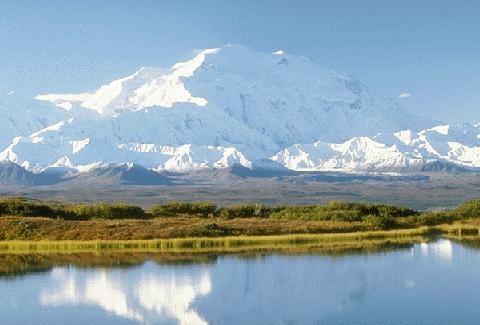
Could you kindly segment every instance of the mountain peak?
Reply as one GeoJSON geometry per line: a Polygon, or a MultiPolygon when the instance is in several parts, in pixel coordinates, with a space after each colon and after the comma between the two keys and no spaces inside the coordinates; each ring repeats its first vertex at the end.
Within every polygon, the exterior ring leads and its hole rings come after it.
{"type": "MultiPolygon", "coordinates": [[[[371,149],[377,153],[387,149],[394,152],[402,143],[391,145],[376,137],[379,133],[388,134],[407,129],[412,129],[412,141],[417,141],[417,130],[434,125],[408,112],[395,101],[377,95],[356,79],[322,68],[304,57],[287,54],[282,50],[266,53],[261,53],[240,45],[231,44],[220,48],[213,48],[197,51],[190,60],[177,63],[169,68],[142,67],[134,73],[101,86],[93,91],[75,94],[52,94],[38,95],[35,99],[53,104],[64,109],[62,117],[27,132],[16,134],[13,122],[10,129],[16,138],[0,149],[0,159],[11,160],[31,170],[39,170],[50,167],[74,168],[78,170],[96,163],[134,163],[151,169],[182,171],[204,168],[227,168],[236,163],[248,168],[263,164],[271,158],[286,149],[313,153],[322,159],[339,150],[356,159],[371,149]]],[[[307,166],[317,166],[311,156],[307,166]]],[[[285,164],[280,157],[277,162],[285,166],[296,166],[285,164]]]]}
{"type": "MultiPolygon", "coordinates": [[[[192,90],[185,86],[185,80],[193,77],[202,66],[201,76],[210,71],[207,81],[221,83],[225,73],[238,76],[231,81],[238,81],[238,77],[245,79],[245,82],[251,82],[260,76],[270,83],[283,79],[288,83],[293,83],[310,75],[306,82],[330,87],[323,95],[332,94],[335,78],[343,78],[337,74],[324,70],[315,65],[316,73],[309,73],[311,62],[302,57],[285,56],[283,51],[279,50],[271,54],[259,53],[241,45],[230,44],[224,47],[200,50],[191,60],[174,64],[170,69],[143,67],[131,75],[116,80],[104,85],[93,91],[75,94],[44,94],[36,96],[35,99],[52,103],[56,106],[68,110],[77,107],[92,110],[103,116],[114,116],[127,111],[137,111],[145,108],[154,107],[169,108],[177,104],[190,103],[202,107],[208,105],[208,99],[192,94],[192,90]],[[278,65],[287,65],[295,61],[297,72],[278,70],[278,65]]],[[[336,94],[332,99],[349,97],[349,91],[341,85],[335,90],[336,94]]]]}
{"type": "Polygon", "coordinates": [[[135,111],[154,106],[169,108],[178,103],[192,103],[202,107],[208,103],[205,99],[193,96],[185,89],[182,79],[191,77],[204,61],[206,56],[217,52],[221,49],[205,49],[189,61],[177,63],[167,70],[161,68],[147,67],[142,67],[134,73],[126,77],[115,80],[91,92],[75,94],[47,94],[35,96],[37,100],[50,102],[58,107],[69,110],[76,106],[92,110],[103,116],[112,116],[120,114],[126,111],[135,111]]]}

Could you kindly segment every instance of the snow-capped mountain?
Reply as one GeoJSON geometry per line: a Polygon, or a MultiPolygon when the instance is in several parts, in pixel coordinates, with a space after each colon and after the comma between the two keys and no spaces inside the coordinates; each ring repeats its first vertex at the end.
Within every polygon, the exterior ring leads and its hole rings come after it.
{"type": "Polygon", "coordinates": [[[11,94],[0,94],[0,151],[10,144],[15,136],[27,136],[40,129],[47,127],[53,123],[67,117],[68,112],[63,112],[50,105],[40,105],[37,103],[35,108],[35,103],[31,101],[19,99],[13,91],[11,94]]]}
{"type": "Polygon", "coordinates": [[[463,124],[461,125],[441,125],[415,133],[410,130],[402,131],[391,134],[380,134],[372,138],[366,137],[355,137],[341,143],[327,143],[319,141],[312,144],[296,144],[283,150],[272,157],[272,159],[290,169],[296,170],[315,171],[371,172],[410,171],[417,171],[434,162],[445,162],[472,169],[480,168],[480,125],[463,124]]]}
{"type": "Polygon", "coordinates": [[[35,110],[9,105],[22,112],[1,108],[0,121],[0,160],[8,160],[34,171],[50,168],[62,168],[82,170],[82,166],[92,166],[103,163],[132,163],[156,170],[185,171],[211,167],[218,168],[240,165],[250,168],[281,166],[297,170],[336,170],[354,172],[391,171],[415,169],[433,161],[442,160],[469,167],[480,167],[478,125],[446,126],[428,129],[433,123],[410,113],[393,100],[376,95],[354,78],[323,69],[306,58],[285,54],[282,50],[271,53],[259,53],[238,45],[200,51],[189,61],[177,63],[169,69],[143,68],[129,76],[111,82],[93,91],[77,94],[46,94],[35,97],[42,107],[35,110]]]}

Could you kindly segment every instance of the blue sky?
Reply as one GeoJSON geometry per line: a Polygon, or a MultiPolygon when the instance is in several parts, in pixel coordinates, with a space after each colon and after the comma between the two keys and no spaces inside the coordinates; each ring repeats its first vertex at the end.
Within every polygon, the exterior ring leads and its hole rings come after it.
{"type": "Polygon", "coordinates": [[[444,1],[424,0],[367,0],[305,1],[299,0],[177,1],[43,1],[0,0],[0,95],[15,90],[15,97],[32,97],[38,93],[76,92],[94,89],[104,83],[131,73],[142,66],[154,66],[167,67],[176,62],[190,57],[193,49],[216,47],[231,43],[243,44],[257,50],[269,52],[279,49],[295,54],[307,56],[324,67],[353,75],[377,92],[389,97],[396,97],[403,93],[411,94],[399,99],[405,106],[421,115],[433,116],[446,121],[480,121],[480,0],[444,1]]]}

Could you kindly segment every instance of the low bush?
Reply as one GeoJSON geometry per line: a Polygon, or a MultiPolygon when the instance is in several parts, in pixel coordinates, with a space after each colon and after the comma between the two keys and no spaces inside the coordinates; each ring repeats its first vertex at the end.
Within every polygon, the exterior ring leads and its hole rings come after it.
{"type": "Polygon", "coordinates": [[[145,218],[145,213],[143,209],[139,207],[125,204],[100,204],[96,205],[91,205],[75,206],[68,212],[73,212],[74,218],[78,220],[95,219],[141,219],[145,218]]]}
{"type": "Polygon", "coordinates": [[[442,224],[450,224],[457,220],[457,216],[453,212],[449,211],[428,211],[418,216],[418,225],[426,225],[430,226],[442,224]]]}
{"type": "Polygon", "coordinates": [[[480,218],[480,200],[472,200],[460,205],[456,208],[454,212],[456,216],[460,219],[480,218]]]}
{"type": "Polygon", "coordinates": [[[0,199],[0,216],[43,217],[70,220],[119,219],[144,219],[154,217],[171,217],[188,216],[206,218],[218,217],[227,219],[246,218],[264,218],[286,220],[320,221],[358,223],[373,230],[379,230],[395,228],[404,228],[450,224],[456,221],[468,219],[480,219],[480,200],[472,200],[458,206],[455,210],[443,211],[428,211],[421,214],[414,210],[401,206],[382,204],[358,203],[350,203],[334,201],[321,205],[299,206],[270,206],[259,204],[244,204],[231,206],[218,209],[214,203],[208,202],[171,202],[155,206],[146,212],[140,207],[124,204],[96,204],[92,205],[80,204],[67,204],[41,201],[23,198],[11,197],[0,199]]]}
{"type": "Polygon", "coordinates": [[[337,221],[346,221],[350,222],[359,221],[363,221],[366,216],[376,216],[384,218],[389,218],[408,217],[418,215],[416,211],[404,207],[391,205],[379,204],[351,203],[333,201],[323,205],[288,207],[277,212],[271,214],[270,217],[275,219],[298,220],[337,221]]]}
{"type": "Polygon", "coordinates": [[[361,221],[364,214],[359,210],[352,209],[350,210],[329,210],[322,206],[312,206],[310,207],[289,207],[281,210],[270,215],[271,219],[298,220],[323,221],[347,221],[352,222],[357,221],[361,221]]]}
{"type": "Polygon", "coordinates": [[[394,228],[396,224],[395,219],[394,217],[390,216],[382,215],[384,216],[376,215],[368,215],[364,217],[363,218],[363,222],[365,222],[371,230],[386,230],[394,228]]]}
{"type": "Polygon", "coordinates": [[[244,204],[240,205],[236,205],[223,208],[218,211],[218,217],[233,219],[231,218],[250,218],[254,217],[261,218],[267,218],[274,212],[278,211],[282,209],[281,207],[272,207],[259,204],[244,204]]]}
{"type": "Polygon", "coordinates": [[[216,212],[217,208],[215,204],[210,202],[170,202],[168,203],[154,206],[147,212],[154,217],[168,217],[185,215],[189,215],[203,217],[207,217],[212,216],[216,212]]]}
{"type": "Polygon", "coordinates": [[[20,216],[29,217],[56,217],[57,213],[54,208],[48,205],[41,202],[27,199],[23,198],[7,198],[3,199],[0,199],[0,215],[20,216]]]}

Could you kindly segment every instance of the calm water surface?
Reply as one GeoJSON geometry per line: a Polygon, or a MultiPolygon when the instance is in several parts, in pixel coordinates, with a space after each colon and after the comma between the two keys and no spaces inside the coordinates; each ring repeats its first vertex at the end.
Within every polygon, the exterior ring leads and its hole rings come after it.
{"type": "Polygon", "coordinates": [[[417,323],[428,324],[451,323],[480,324],[480,251],[444,240],[428,244],[416,244],[410,247],[387,252],[336,257],[313,255],[284,256],[278,255],[247,257],[224,256],[193,263],[163,263],[148,258],[135,265],[117,267],[65,262],[43,266],[41,261],[34,258],[12,262],[4,259],[2,263],[11,263],[22,272],[6,272],[0,276],[0,324],[128,324],[132,323],[179,324],[288,324],[389,323],[398,324],[417,323]],[[34,264],[30,269],[18,263],[34,264]]]}

